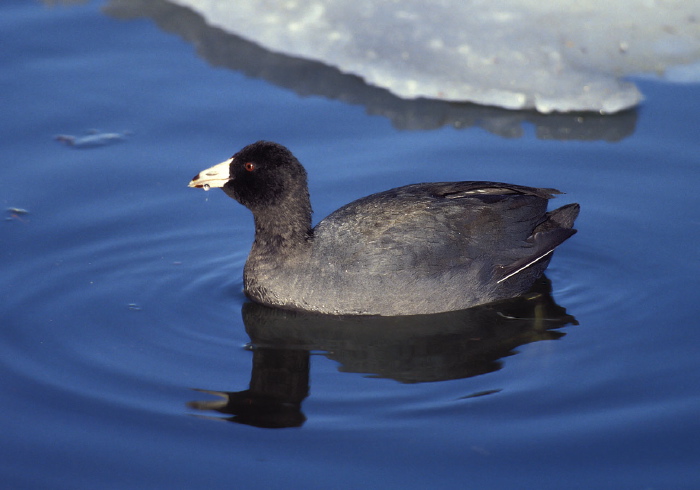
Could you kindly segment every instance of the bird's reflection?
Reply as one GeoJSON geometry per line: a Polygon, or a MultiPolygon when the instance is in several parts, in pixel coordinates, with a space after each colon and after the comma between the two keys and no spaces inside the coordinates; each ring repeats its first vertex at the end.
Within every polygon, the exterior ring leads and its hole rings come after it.
{"type": "Polygon", "coordinates": [[[430,382],[465,378],[495,371],[502,367],[502,359],[515,353],[517,347],[534,341],[558,339],[566,334],[556,330],[568,324],[577,324],[576,320],[552,299],[550,281],[543,276],[525,296],[460,311],[437,314],[400,317],[337,317],[274,309],[254,303],[245,303],[241,311],[253,354],[253,364],[249,388],[243,391],[229,392],[200,391],[219,396],[217,400],[189,402],[188,406],[198,410],[219,412],[234,422],[266,428],[298,427],[307,420],[300,407],[309,392],[309,358],[311,352],[319,352],[339,363],[339,371],[361,373],[376,377],[389,378],[404,383],[430,382]]]}

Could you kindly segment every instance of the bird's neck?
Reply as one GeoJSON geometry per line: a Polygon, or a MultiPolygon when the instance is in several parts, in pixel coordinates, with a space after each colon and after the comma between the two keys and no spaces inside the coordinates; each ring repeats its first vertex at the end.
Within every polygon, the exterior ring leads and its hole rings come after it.
{"type": "Polygon", "coordinates": [[[307,200],[289,200],[280,202],[273,206],[269,206],[262,209],[253,211],[255,223],[255,239],[252,250],[259,256],[263,255],[283,256],[297,253],[309,246],[311,235],[311,203],[307,200]]]}

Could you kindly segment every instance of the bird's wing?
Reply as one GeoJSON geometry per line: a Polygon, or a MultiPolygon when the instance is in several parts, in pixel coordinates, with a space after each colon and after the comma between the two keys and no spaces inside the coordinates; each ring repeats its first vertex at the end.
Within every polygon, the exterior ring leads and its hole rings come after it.
{"type": "Polygon", "coordinates": [[[448,183],[415,184],[371,195],[344,206],[320,222],[313,231],[318,239],[320,256],[324,255],[323,247],[335,248],[333,256],[339,259],[336,265],[347,270],[422,270],[426,273],[467,265],[474,260],[490,260],[499,265],[515,264],[535,250],[540,241],[527,242],[534,228],[545,219],[547,200],[559,191],[490,182],[458,182],[448,183]]]}

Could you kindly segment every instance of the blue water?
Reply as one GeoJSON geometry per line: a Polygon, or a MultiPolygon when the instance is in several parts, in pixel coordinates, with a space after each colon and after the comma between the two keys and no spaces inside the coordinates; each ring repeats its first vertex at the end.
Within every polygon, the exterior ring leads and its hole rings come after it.
{"type": "Polygon", "coordinates": [[[1,223],[0,390],[2,397],[0,476],[4,488],[653,488],[698,488],[700,484],[700,369],[698,316],[700,213],[699,86],[640,80],[647,101],[636,111],[612,117],[543,116],[452,104],[403,102],[326,68],[270,55],[204,26],[196,17],[162,2],[113,2],[48,6],[35,2],[7,1],[0,6],[2,153],[0,205],[7,209],[1,223]],[[580,203],[579,233],[557,251],[548,270],[553,299],[566,313],[549,305],[544,321],[480,329],[452,317],[394,324],[322,324],[243,308],[241,272],[253,235],[250,213],[221,193],[187,189],[191,176],[260,138],[282,142],[293,150],[309,171],[312,201],[317,219],[357,197],[399,185],[421,181],[494,180],[565,190],[552,204],[580,203]],[[238,416],[210,403],[221,398],[198,390],[235,393],[249,389],[286,394],[289,404],[238,416]],[[71,147],[53,139],[57,134],[79,135],[121,133],[125,139],[96,147],[71,147]]]}

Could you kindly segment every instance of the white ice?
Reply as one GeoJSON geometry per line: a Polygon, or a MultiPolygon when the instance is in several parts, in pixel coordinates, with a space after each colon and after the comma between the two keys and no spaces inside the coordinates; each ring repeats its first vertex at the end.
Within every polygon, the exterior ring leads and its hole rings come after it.
{"type": "Polygon", "coordinates": [[[593,111],[611,113],[635,106],[643,98],[635,85],[622,79],[627,75],[650,73],[685,82],[700,82],[700,0],[322,0],[170,0],[198,12],[209,24],[240,36],[278,53],[319,61],[363,78],[367,83],[384,88],[403,98],[422,97],[455,101],[466,101],[512,109],[535,109],[541,112],[593,111]]]}

